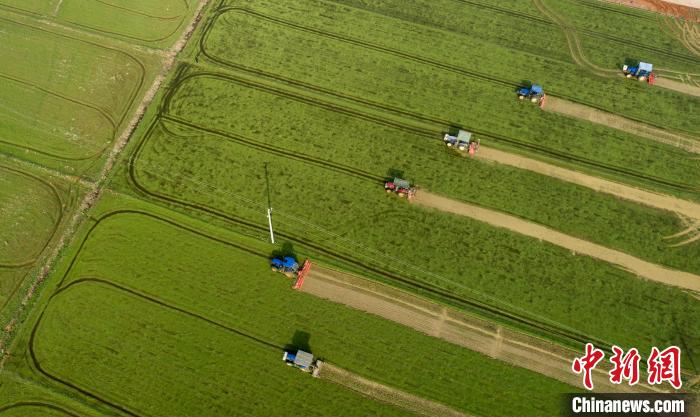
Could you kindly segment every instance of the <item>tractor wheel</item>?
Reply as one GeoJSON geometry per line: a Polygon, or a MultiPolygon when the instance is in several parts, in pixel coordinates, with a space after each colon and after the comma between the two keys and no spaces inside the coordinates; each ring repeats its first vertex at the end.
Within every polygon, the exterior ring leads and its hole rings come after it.
{"type": "Polygon", "coordinates": [[[537,103],[539,100],[538,98],[534,97],[529,100],[533,103],[537,103]]]}
{"type": "Polygon", "coordinates": [[[645,76],[642,76],[638,77],[638,79],[641,83],[642,82],[646,80],[646,77],[645,76]]]}
{"type": "Polygon", "coordinates": [[[626,78],[631,78],[632,76],[632,74],[628,74],[630,73],[626,74],[626,78]]]}
{"type": "Polygon", "coordinates": [[[520,95],[517,97],[521,100],[524,100],[525,96],[524,95],[520,95]]]}
{"type": "Polygon", "coordinates": [[[453,145],[453,143],[449,142],[446,143],[448,147],[452,147],[453,145]]]}
{"type": "Polygon", "coordinates": [[[390,189],[386,189],[387,194],[388,193],[391,193],[393,191],[390,189]]]}
{"type": "Polygon", "coordinates": [[[405,197],[405,193],[401,192],[400,193],[399,191],[398,196],[402,198],[405,197]]]}
{"type": "Polygon", "coordinates": [[[461,151],[463,151],[467,148],[464,146],[460,146],[457,148],[461,151]]]}

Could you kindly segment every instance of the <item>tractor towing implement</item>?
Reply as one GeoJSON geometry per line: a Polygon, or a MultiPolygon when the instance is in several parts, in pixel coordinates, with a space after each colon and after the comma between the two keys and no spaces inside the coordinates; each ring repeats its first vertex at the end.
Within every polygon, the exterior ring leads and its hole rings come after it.
{"type": "Polygon", "coordinates": [[[456,149],[460,151],[469,151],[470,156],[474,156],[480,145],[480,141],[472,139],[472,133],[464,130],[459,130],[456,136],[451,135],[448,133],[444,135],[443,140],[447,146],[456,149]]]}
{"type": "Polygon", "coordinates": [[[405,197],[409,199],[413,198],[416,192],[415,187],[412,187],[409,181],[405,180],[396,177],[392,179],[385,182],[384,187],[387,193],[394,193],[401,197],[405,197]]]}
{"type": "Polygon", "coordinates": [[[653,65],[649,63],[639,62],[638,64],[633,66],[623,65],[622,70],[624,75],[628,78],[634,77],[641,82],[645,81],[649,84],[654,85],[656,76],[653,70],[653,65]]]}
{"type": "Polygon", "coordinates": [[[282,273],[288,277],[294,279],[293,285],[293,289],[299,289],[302,287],[305,277],[308,273],[311,267],[311,262],[307,258],[301,266],[299,264],[295,258],[287,256],[288,257],[276,257],[271,260],[271,270],[277,272],[282,273]]]}
{"type": "Polygon", "coordinates": [[[533,103],[539,104],[540,107],[543,108],[545,104],[546,100],[546,95],[544,91],[542,86],[535,84],[529,87],[522,87],[517,90],[518,97],[521,101],[526,99],[533,103]]]}
{"type": "Polygon", "coordinates": [[[304,372],[311,373],[313,377],[318,377],[323,361],[314,358],[312,354],[298,349],[295,353],[285,351],[282,359],[288,366],[292,366],[297,368],[304,372]]]}

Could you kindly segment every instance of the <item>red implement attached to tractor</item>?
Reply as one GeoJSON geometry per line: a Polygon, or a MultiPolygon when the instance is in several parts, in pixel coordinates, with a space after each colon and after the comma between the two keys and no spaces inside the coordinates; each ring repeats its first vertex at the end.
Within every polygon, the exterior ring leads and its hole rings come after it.
{"type": "Polygon", "coordinates": [[[298,272],[294,283],[292,288],[296,290],[300,290],[304,282],[305,277],[308,273],[312,265],[309,259],[306,259],[301,267],[298,272]]]}

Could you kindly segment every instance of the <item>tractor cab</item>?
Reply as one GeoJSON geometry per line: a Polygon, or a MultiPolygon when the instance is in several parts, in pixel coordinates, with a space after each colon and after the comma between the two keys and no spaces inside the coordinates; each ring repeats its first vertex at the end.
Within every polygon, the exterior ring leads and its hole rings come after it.
{"type": "Polygon", "coordinates": [[[522,87],[517,90],[518,98],[521,100],[529,99],[533,103],[538,103],[541,105],[543,104],[546,96],[543,89],[540,85],[535,84],[529,87],[522,87]]]}
{"type": "Polygon", "coordinates": [[[283,360],[288,366],[292,366],[297,368],[304,372],[311,372],[313,376],[317,377],[322,363],[320,360],[315,360],[312,354],[298,349],[295,353],[285,351],[283,355],[283,360]]]}
{"type": "Polygon", "coordinates": [[[460,151],[467,151],[468,149],[470,155],[474,155],[478,149],[480,142],[472,139],[472,133],[463,130],[459,130],[457,136],[450,135],[449,133],[445,134],[443,139],[446,145],[450,147],[454,148],[460,151]]]}
{"type": "Polygon", "coordinates": [[[634,66],[623,65],[622,69],[624,75],[628,78],[636,77],[640,82],[646,81],[650,84],[654,84],[655,80],[655,75],[653,71],[653,65],[649,63],[640,62],[634,66]]]}
{"type": "Polygon", "coordinates": [[[410,182],[396,177],[393,179],[385,182],[385,188],[386,192],[391,193],[396,193],[399,197],[403,197],[412,198],[415,194],[415,188],[411,186],[410,182]]]}
{"type": "Polygon", "coordinates": [[[271,261],[271,265],[272,271],[279,272],[284,274],[291,278],[297,274],[299,270],[299,265],[295,258],[291,257],[283,257],[281,258],[273,258],[271,261]]]}

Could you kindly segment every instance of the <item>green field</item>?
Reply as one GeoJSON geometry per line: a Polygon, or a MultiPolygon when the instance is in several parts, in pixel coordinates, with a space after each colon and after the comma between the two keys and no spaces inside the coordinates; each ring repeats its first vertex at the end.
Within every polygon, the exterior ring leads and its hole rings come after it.
{"type": "Polygon", "coordinates": [[[697,155],[630,133],[545,111],[516,99],[515,88],[530,81],[542,83],[550,95],[692,137],[700,135],[699,98],[623,79],[618,67],[631,58],[652,61],[664,76],[700,73],[700,62],[670,29],[672,19],[593,0],[419,0],[225,0],[209,2],[200,23],[114,165],[86,212],[76,213],[77,204],[96,182],[111,149],[124,130],[200,2],[193,0],[0,0],[0,177],[0,325],[12,330],[0,334],[0,416],[106,416],[110,415],[195,416],[384,416],[407,415],[404,410],[282,364],[282,350],[301,349],[352,373],[477,417],[550,417],[561,413],[561,395],[580,390],[538,373],[510,365],[381,318],[292,289],[288,279],[269,270],[269,257],[283,249],[313,262],[409,291],[492,323],[498,334],[521,332],[576,350],[587,340],[604,349],[637,347],[645,360],[651,347],[681,346],[685,389],[697,391],[691,382],[700,372],[700,305],[696,294],[642,279],[616,266],[490,224],[409,203],[383,191],[382,182],[393,175],[409,179],[422,190],[515,216],[667,267],[700,275],[700,240],[677,248],[668,243],[693,220],[540,174],[457,154],[443,145],[442,134],[460,127],[474,132],[484,149],[493,148],[687,200],[700,201],[700,160],[697,155]],[[45,280],[32,287],[51,250],[64,238],[67,242],[45,280]],[[277,244],[269,244],[267,209],[271,206],[277,244]],[[65,227],[75,214],[80,220],[74,234],[65,227]]]}
{"type": "Polygon", "coordinates": [[[569,387],[524,370],[514,368],[381,319],[290,290],[286,279],[268,271],[265,253],[273,247],[240,238],[234,242],[208,236],[199,223],[184,225],[136,211],[106,215],[91,231],[61,285],[61,290],[52,298],[30,342],[36,365],[50,377],[69,383],[138,414],[174,415],[176,409],[204,415],[221,415],[223,409],[244,409],[246,415],[268,415],[282,405],[303,414],[324,415],[355,410],[357,414],[391,412],[281,365],[280,349],[294,341],[296,332],[306,332],[313,352],[326,360],[367,377],[479,415],[507,416],[516,410],[530,416],[550,416],[558,404],[557,392],[567,392],[569,387]],[[165,385],[173,399],[172,405],[156,401],[165,385]],[[504,391],[500,401],[486,395],[499,387],[504,391]],[[209,383],[190,386],[187,382],[205,380],[209,383]],[[261,405],[265,398],[276,398],[266,407],[261,405]],[[297,386],[294,390],[278,390],[278,386],[297,386]],[[527,394],[515,388],[522,385],[530,387],[527,394]],[[538,400],[526,406],[525,395],[538,400]],[[246,390],[246,381],[259,381],[246,390]],[[192,278],[204,273],[208,279],[192,278]],[[114,369],[119,369],[119,378],[114,378],[114,369]],[[446,366],[436,367],[429,364],[438,362],[446,366]]]}
{"type": "MultiPolygon", "coordinates": [[[[168,117],[201,127],[200,132],[209,129],[222,133],[221,141],[239,139],[257,146],[265,146],[280,153],[328,161],[382,177],[392,169],[402,172],[422,187],[456,199],[475,203],[517,215],[585,239],[623,250],[649,260],[679,269],[700,273],[700,260],[694,247],[669,248],[664,237],[672,235],[685,228],[678,218],[670,213],[650,209],[581,187],[573,186],[549,177],[506,167],[458,157],[446,149],[440,140],[440,131],[435,131],[432,137],[381,124],[383,120],[369,121],[324,106],[324,102],[301,102],[298,97],[285,96],[285,91],[271,90],[262,84],[248,83],[241,78],[193,73],[176,82],[177,88],[171,93],[166,110],[168,117]],[[260,129],[263,125],[274,126],[274,130],[260,129]],[[581,201],[587,201],[586,206],[578,208],[581,201]],[[226,134],[235,136],[227,139],[226,134]]],[[[159,167],[167,164],[163,159],[184,151],[164,152],[158,148],[159,160],[143,162],[150,167],[159,167]]],[[[200,165],[191,164],[189,171],[200,165]]],[[[174,168],[172,172],[184,172],[174,168]]]]}
{"type": "Polygon", "coordinates": [[[135,43],[165,48],[172,44],[184,27],[185,23],[193,12],[195,1],[185,0],[163,0],[147,2],[132,0],[50,0],[44,1],[28,0],[1,0],[0,5],[11,9],[46,16],[58,22],[106,36],[111,36],[135,43]]]}

